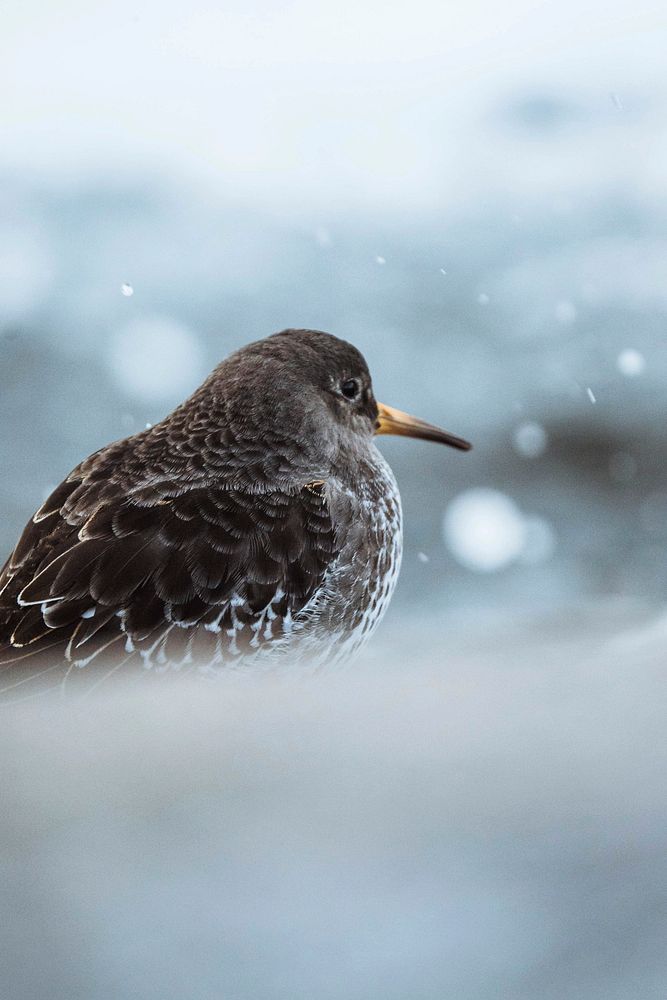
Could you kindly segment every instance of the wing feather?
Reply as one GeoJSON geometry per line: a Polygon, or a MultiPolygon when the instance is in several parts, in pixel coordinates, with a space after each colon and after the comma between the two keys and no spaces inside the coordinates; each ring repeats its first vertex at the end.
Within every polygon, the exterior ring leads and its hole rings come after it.
{"type": "Polygon", "coordinates": [[[219,660],[281,637],[281,621],[299,612],[317,591],[340,549],[325,490],[306,489],[255,494],[209,485],[165,490],[143,488],[140,496],[114,495],[108,480],[98,477],[96,490],[86,478],[74,474],[53,492],[26,528],[0,579],[0,664],[14,662],[27,652],[57,654],[66,662],[86,663],[111,648],[165,665],[191,662],[195,654],[219,660]],[[263,621],[270,607],[271,628],[263,621]]]}

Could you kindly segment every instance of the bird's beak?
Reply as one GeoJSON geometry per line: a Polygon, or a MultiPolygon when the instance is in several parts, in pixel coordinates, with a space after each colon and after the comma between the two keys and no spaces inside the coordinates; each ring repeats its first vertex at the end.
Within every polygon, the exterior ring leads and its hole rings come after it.
{"type": "Polygon", "coordinates": [[[392,407],[378,403],[378,417],[375,433],[400,435],[437,442],[465,451],[471,450],[472,445],[467,441],[457,437],[437,427],[392,407]]]}

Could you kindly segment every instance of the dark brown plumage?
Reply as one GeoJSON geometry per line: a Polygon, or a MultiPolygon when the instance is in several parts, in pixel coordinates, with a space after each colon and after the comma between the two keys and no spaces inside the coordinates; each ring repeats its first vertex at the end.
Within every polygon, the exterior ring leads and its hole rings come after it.
{"type": "Polygon", "coordinates": [[[464,447],[466,443],[376,404],[365,360],[353,346],[317,331],[290,330],[250,345],[225,360],[189,399],[155,427],[103,448],[80,464],[58,487],[29,522],[0,576],[0,670],[13,666],[33,673],[96,663],[179,667],[191,663],[210,670],[244,657],[258,659],[304,651],[320,659],[357,646],[372,630],[390,597],[400,561],[400,503],[393,476],[374,444],[373,435],[383,431],[428,436],[464,447]]]}

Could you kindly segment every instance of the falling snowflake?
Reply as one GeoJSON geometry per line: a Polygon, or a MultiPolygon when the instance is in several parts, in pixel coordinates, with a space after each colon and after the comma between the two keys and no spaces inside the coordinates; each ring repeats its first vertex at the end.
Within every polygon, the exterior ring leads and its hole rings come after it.
{"type": "Polygon", "coordinates": [[[443,526],[444,539],[449,550],[458,562],[469,569],[479,572],[495,572],[516,561],[524,546],[524,523],[522,514],[516,503],[502,492],[489,488],[474,488],[465,491],[454,498],[445,511],[443,526]]]}
{"type": "Polygon", "coordinates": [[[644,357],[637,349],[627,348],[622,351],[618,356],[616,364],[619,371],[622,375],[629,377],[635,377],[643,373],[646,366],[646,362],[644,357]]]}
{"type": "Polygon", "coordinates": [[[546,449],[548,442],[548,436],[541,424],[532,421],[528,421],[519,425],[515,430],[513,434],[513,445],[518,454],[526,458],[536,458],[543,454],[546,449]]]}

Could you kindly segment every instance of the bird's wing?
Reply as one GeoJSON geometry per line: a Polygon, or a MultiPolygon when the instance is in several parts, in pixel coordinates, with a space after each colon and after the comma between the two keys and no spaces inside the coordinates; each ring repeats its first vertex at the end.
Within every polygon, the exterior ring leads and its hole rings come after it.
{"type": "Polygon", "coordinates": [[[252,493],[202,484],[186,488],[167,483],[122,496],[109,492],[101,480],[94,489],[75,474],[57,489],[32,519],[0,576],[0,666],[49,649],[72,663],[85,664],[107,648],[151,657],[151,661],[176,664],[191,656],[194,633],[203,662],[215,662],[280,638],[292,620],[318,590],[340,547],[323,484],[310,484],[295,492],[252,493]]]}

